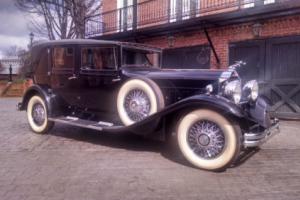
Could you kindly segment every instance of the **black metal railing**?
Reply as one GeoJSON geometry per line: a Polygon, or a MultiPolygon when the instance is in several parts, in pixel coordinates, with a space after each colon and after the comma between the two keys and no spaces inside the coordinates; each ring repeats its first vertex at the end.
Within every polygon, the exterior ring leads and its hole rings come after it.
{"type": "Polygon", "coordinates": [[[177,22],[183,20],[189,20],[210,15],[217,15],[221,13],[240,11],[244,9],[256,8],[264,6],[272,6],[281,4],[283,5],[292,2],[300,3],[300,0],[183,0],[179,1],[173,0],[149,0],[136,4],[106,12],[93,16],[92,18],[86,19],[86,37],[92,37],[107,34],[112,34],[159,25],[164,24],[177,22]]]}

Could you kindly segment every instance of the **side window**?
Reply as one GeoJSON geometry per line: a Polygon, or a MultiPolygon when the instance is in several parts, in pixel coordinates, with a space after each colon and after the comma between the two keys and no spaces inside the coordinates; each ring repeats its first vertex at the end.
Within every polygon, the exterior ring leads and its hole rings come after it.
{"type": "Polygon", "coordinates": [[[55,47],[53,50],[53,68],[56,69],[73,69],[74,67],[74,49],[69,47],[55,47]]]}
{"type": "Polygon", "coordinates": [[[81,49],[81,69],[84,70],[111,70],[116,69],[116,63],[115,50],[114,48],[100,47],[86,47],[81,49]]]}

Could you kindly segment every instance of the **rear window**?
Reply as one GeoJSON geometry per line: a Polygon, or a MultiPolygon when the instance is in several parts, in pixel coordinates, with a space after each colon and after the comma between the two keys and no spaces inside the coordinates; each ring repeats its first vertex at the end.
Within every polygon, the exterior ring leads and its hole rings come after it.
{"type": "Polygon", "coordinates": [[[59,47],[55,47],[53,50],[53,68],[58,69],[65,69],[74,68],[74,50],[73,48],[59,47]]]}

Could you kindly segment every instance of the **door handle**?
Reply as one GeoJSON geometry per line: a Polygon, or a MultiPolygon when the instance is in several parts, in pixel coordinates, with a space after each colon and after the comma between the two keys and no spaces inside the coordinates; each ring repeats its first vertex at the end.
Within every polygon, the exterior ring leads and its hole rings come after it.
{"type": "Polygon", "coordinates": [[[68,80],[73,80],[79,78],[74,74],[73,76],[69,77],[68,76],[68,80]]]}
{"type": "Polygon", "coordinates": [[[111,82],[117,82],[122,80],[120,78],[116,78],[111,80],[113,81],[111,82]]]}

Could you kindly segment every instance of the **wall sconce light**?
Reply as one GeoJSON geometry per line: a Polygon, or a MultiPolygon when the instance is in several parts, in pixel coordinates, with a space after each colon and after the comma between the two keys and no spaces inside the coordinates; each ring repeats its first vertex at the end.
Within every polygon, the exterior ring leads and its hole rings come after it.
{"type": "Polygon", "coordinates": [[[260,23],[256,23],[252,25],[252,29],[254,37],[260,37],[262,32],[262,27],[264,26],[260,23]]]}
{"type": "Polygon", "coordinates": [[[169,47],[173,47],[175,42],[175,37],[171,35],[167,37],[168,45],[169,47]]]}

